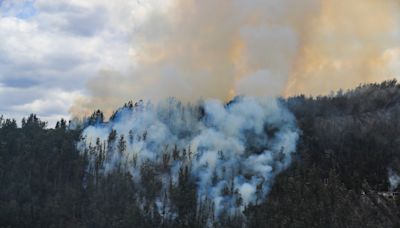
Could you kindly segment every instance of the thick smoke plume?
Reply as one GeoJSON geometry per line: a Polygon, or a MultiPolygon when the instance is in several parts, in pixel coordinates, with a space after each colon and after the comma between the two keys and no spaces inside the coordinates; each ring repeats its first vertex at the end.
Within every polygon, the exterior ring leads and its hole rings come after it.
{"type": "Polygon", "coordinates": [[[290,95],[302,93],[314,95],[356,86],[360,83],[380,81],[399,75],[400,43],[400,5],[398,0],[299,0],[257,0],[253,1],[241,0],[183,0],[162,1],[162,7],[156,7],[160,0],[139,1],[140,10],[126,10],[137,16],[129,16],[133,21],[125,23],[127,30],[132,30],[130,44],[126,51],[130,56],[132,64],[127,72],[120,69],[107,69],[88,83],[88,96],[81,99],[72,107],[71,112],[79,116],[98,108],[109,113],[128,98],[138,99],[161,100],[172,96],[184,101],[194,101],[200,98],[216,98],[226,101],[237,95],[290,95]]]}
{"type": "Polygon", "coordinates": [[[91,160],[89,170],[93,171],[100,166],[100,173],[106,174],[111,171],[120,169],[130,172],[134,181],[140,185],[142,180],[143,168],[149,165],[155,168],[154,172],[162,184],[162,188],[157,196],[158,209],[168,208],[167,193],[170,187],[178,184],[179,171],[187,167],[190,173],[190,178],[196,185],[199,204],[209,201],[213,205],[216,216],[223,211],[231,215],[244,210],[246,205],[259,203],[266,197],[275,176],[287,167],[291,160],[291,155],[295,152],[298,133],[294,117],[278,100],[250,97],[238,97],[226,105],[218,100],[209,100],[193,105],[184,105],[173,98],[155,105],[150,103],[139,102],[134,105],[127,105],[116,112],[108,123],[97,123],[86,128],[83,133],[83,138],[79,145],[81,149],[91,160]]]}

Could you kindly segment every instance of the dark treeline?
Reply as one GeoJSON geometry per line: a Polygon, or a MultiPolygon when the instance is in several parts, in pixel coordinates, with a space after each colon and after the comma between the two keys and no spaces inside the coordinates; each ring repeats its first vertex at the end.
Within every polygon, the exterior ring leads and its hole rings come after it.
{"type": "MultiPolygon", "coordinates": [[[[400,227],[400,198],[390,199],[379,193],[389,191],[388,168],[400,173],[400,85],[395,81],[387,81],[380,84],[367,84],[346,92],[340,91],[329,96],[313,97],[300,96],[282,100],[296,116],[301,135],[296,154],[290,167],[276,178],[267,200],[247,207],[243,215],[214,217],[211,205],[198,205],[196,198],[196,185],[190,180],[188,167],[182,167],[179,173],[179,183],[170,187],[168,194],[173,216],[163,216],[163,212],[154,210],[154,198],[160,187],[159,180],[155,179],[157,169],[150,164],[140,167],[143,186],[137,186],[128,172],[118,169],[103,175],[98,174],[99,166],[89,167],[89,157],[85,154],[81,154],[77,149],[82,129],[70,129],[64,120],[59,121],[54,129],[47,129],[46,124],[34,115],[22,120],[19,128],[15,120],[0,118],[0,227],[203,227],[207,225],[218,227],[400,227]],[[211,222],[204,218],[212,218],[211,222]]],[[[99,110],[88,119],[87,124],[94,124],[103,121],[103,115],[99,110]]],[[[172,151],[174,156],[181,157],[182,152],[172,151]]],[[[125,145],[122,139],[118,149],[123,150],[125,145]]],[[[97,148],[92,149],[106,150],[106,148],[97,148]]]]}

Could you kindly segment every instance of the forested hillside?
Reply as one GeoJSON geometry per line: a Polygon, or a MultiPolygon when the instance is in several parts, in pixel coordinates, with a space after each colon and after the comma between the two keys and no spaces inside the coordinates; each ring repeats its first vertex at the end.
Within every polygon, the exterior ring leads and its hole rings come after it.
{"type": "MultiPolygon", "coordinates": [[[[61,119],[54,128],[50,128],[33,114],[17,124],[16,120],[0,118],[0,227],[205,227],[209,226],[220,227],[400,227],[400,198],[387,198],[381,193],[397,189],[388,181],[391,173],[400,174],[400,85],[395,81],[386,81],[380,84],[367,84],[349,91],[340,91],[329,96],[313,97],[300,96],[280,100],[281,105],[287,107],[295,116],[300,135],[296,152],[291,155],[291,165],[276,176],[265,200],[259,200],[246,206],[242,212],[216,214],[211,202],[197,200],[198,187],[191,176],[191,166],[182,165],[178,171],[177,183],[169,185],[165,192],[160,192],[162,183],[158,177],[169,165],[169,161],[186,161],[191,159],[191,152],[170,147],[162,151],[164,163],[145,163],[138,167],[141,185],[137,184],[128,169],[121,167],[104,172],[103,155],[112,150],[122,153],[126,148],[126,142],[130,137],[124,138],[113,133],[107,136],[109,141],[116,141],[117,148],[109,148],[99,141],[84,151],[79,148],[83,127],[104,124],[103,114],[98,110],[83,123],[82,127],[75,127],[61,119]],[[162,194],[170,207],[160,210],[155,199],[162,194]],[[100,156],[92,156],[94,151],[101,151],[100,156]]],[[[225,196],[233,195],[238,208],[244,203],[234,187],[226,186],[221,194],[225,196]]],[[[267,135],[274,134],[275,129],[265,129],[267,135]]],[[[124,108],[134,108],[134,104],[130,102],[124,108]]],[[[203,110],[199,108],[198,113],[201,118],[203,110]]],[[[141,135],[141,140],[146,140],[147,135],[141,135]]],[[[117,112],[112,118],[119,118],[117,112]]]]}

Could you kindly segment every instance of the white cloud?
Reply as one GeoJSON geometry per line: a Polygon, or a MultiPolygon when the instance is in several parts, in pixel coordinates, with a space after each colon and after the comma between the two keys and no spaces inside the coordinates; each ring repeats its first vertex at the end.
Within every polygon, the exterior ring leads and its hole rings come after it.
{"type": "Polygon", "coordinates": [[[134,29],[135,23],[140,23],[141,18],[155,5],[150,2],[133,1],[79,0],[5,0],[0,2],[0,114],[4,114],[10,117],[20,118],[31,113],[36,113],[46,121],[53,122],[60,117],[68,117],[68,110],[74,99],[86,93],[85,84],[88,79],[94,77],[102,70],[116,70],[124,73],[131,66],[130,49],[130,43],[134,29]]]}

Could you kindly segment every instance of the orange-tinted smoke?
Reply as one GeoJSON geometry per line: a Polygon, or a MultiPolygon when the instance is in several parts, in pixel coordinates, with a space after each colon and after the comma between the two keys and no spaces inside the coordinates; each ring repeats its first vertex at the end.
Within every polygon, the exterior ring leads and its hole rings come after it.
{"type": "Polygon", "coordinates": [[[351,88],[361,83],[376,82],[400,76],[399,69],[390,68],[399,54],[400,40],[399,19],[400,13],[399,2],[395,0],[323,0],[321,4],[320,15],[310,23],[304,38],[287,86],[285,90],[285,95],[290,95],[303,93],[315,95],[328,93],[334,90],[351,88]]]}
{"type": "Polygon", "coordinates": [[[238,94],[261,96],[271,96],[303,94],[323,94],[341,88],[349,88],[365,82],[379,81],[395,77],[400,53],[400,34],[399,3],[395,0],[256,0],[252,1],[242,0],[174,0],[168,9],[149,13],[144,23],[137,27],[132,34],[131,50],[133,70],[127,74],[118,73],[118,70],[103,72],[88,83],[89,95],[76,102],[70,111],[76,115],[98,108],[109,112],[128,100],[146,99],[157,100],[172,96],[184,101],[193,101],[203,98],[215,98],[227,100],[238,94]]]}

